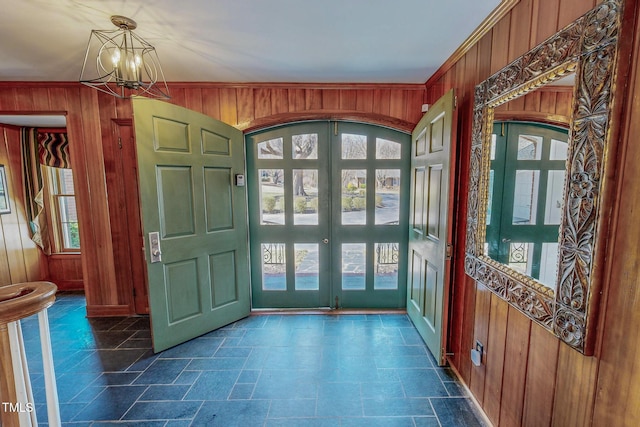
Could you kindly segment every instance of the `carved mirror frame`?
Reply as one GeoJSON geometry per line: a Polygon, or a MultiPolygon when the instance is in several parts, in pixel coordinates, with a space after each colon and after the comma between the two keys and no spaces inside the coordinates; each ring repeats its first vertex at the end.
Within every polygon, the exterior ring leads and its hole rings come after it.
{"type": "Polygon", "coordinates": [[[591,354],[593,348],[595,319],[599,288],[596,258],[599,250],[597,235],[599,226],[605,162],[609,145],[613,82],[617,60],[618,40],[623,0],[607,0],[562,30],[476,86],[473,117],[467,218],[465,272],[533,320],[552,332],[569,345],[582,353],[591,354]],[[495,107],[575,71],[563,208],[559,236],[558,272],[555,291],[524,275],[484,255],[489,172],[490,164],[489,151],[495,107]]]}

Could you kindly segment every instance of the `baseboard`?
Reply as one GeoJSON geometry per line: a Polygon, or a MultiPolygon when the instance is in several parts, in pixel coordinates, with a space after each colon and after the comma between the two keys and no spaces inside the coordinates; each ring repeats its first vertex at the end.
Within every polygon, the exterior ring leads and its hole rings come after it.
{"type": "Polygon", "coordinates": [[[87,313],[87,317],[128,317],[133,315],[136,313],[133,313],[130,306],[126,305],[87,305],[86,309],[87,313]]]}
{"type": "Polygon", "coordinates": [[[81,280],[58,280],[53,282],[57,286],[59,291],[84,291],[84,282],[81,280]]]}

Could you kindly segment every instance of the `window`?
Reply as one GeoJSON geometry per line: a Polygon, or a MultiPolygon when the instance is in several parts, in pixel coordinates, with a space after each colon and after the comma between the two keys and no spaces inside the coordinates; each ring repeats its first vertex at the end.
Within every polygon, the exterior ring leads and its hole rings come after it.
{"type": "Polygon", "coordinates": [[[71,169],[58,168],[43,166],[48,181],[51,227],[52,247],[55,252],[76,252],[80,250],[80,242],[75,195],[73,180],[73,174],[71,169]]]}

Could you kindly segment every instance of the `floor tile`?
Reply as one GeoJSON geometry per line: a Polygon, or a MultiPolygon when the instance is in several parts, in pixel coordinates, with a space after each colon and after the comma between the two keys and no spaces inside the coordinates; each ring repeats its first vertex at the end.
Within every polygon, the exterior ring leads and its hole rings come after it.
{"type": "MultiPolygon", "coordinates": [[[[56,302],[49,310],[52,343],[63,427],[135,426],[140,427],[240,426],[369,427],[423,427],[482,426],[467,391],[451,369],[438,367],[406,314],[329,314],[317,315],[285,314],[254,315],[158,354],[152,352],[148,317],[86,319],[85,299],[79,294],[60,293],[56,302]]],[[[45,396],[37,319],[32,317],[21,321],[40,425],[46,426],[45,396]]]]}

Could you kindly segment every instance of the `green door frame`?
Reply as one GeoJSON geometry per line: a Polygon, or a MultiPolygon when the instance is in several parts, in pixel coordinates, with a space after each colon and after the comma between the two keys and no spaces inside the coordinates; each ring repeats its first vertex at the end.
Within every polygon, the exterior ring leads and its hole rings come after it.
{"type": "Polygon", "coordinates": [[[250,249],[252,264],[252,299],[254,308],[404,308],[406,302],[406,257],[409,197],[409,173],[410,135],[390,129],[368,124],[345,122],[312,121],[285,125],[246,135],[248,193],[249,197],[250,249]],[[294,173],[302,169],[318,170],[317,225],[294,224],[295,200],[294,173]],[[387,178],[387,182],[399,183],[398,219],[392,224],[376,224],[376,185],[377,171],[399,170],[399,177],[387,178]],[[362,175],[358,178],[362,188],[356,190],[360,203],[368,207],[362,213],[366,222],[361,225],[342,225],[342,169],[356,170],[362,175]],[[300,259],[300,252],[294,250],[295,244],[311,244],[318,248],[318,289],[296,290],[296,253],[300,259]],[[365,275],[365,286],[357,289],[342,289],[343,273],[342,244],[360,243],[365,245],[364,267],[357,270],[365,275]],[[267,224],[261,203],[262,180],[270,181],[269,186],[274,187],[273,178],[266,175],[284,175],[284,181],[278,178],[279,194],[283,195],[276,209],[283,208],[284,212],[276,221],[279,225],[267,224]],[[366,159],[342,159],[341,138],[343,134],[358,134],[367,139],[366,159]],[[387,261],[392,258],[397,264],[397,289],[384,289],[376,284],[376,267],[384,256],[387,261]],[[293,135],[318,134],[317,158],[294,158],[293,135]],[[268,279],[263,273],[263,264],[274,258],[274,251],[281,251],[276,255],[287,278],[276,286],[279,290],[263,290],[268,279]],[[377,139],[398,142],[401,153],[398,158],[376,159],[377,139]],[[265,148],[265,141],[279,140],[278,156],[269,155],[273,150],[265,148]],[[263,144],[261,154],[258,154],[258,144],[263,144]],[[388,254],[381,249],[392,248],[388,254]]]}

